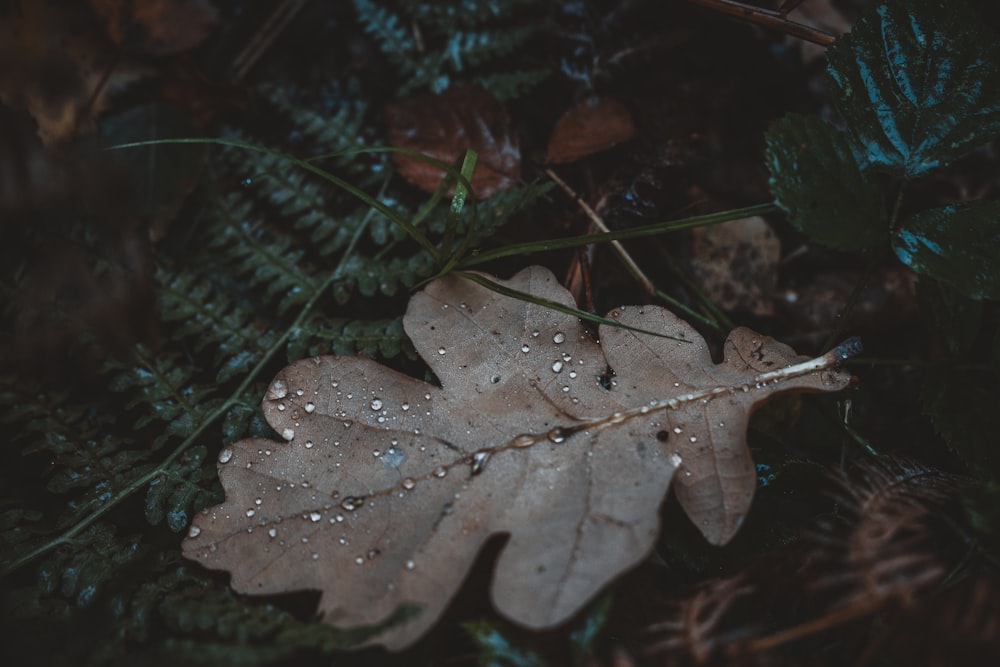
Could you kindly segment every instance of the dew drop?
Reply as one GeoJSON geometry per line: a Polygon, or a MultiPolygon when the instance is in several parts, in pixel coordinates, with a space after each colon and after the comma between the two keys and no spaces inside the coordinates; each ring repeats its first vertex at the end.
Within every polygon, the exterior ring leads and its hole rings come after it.
{"type": "Polygon", "coordinates": [[[403,488],[407,490],[411,490],[415,488],[417,482],[412,478],[408,477],[403,479],[402,484],[403,488]]]}
{"type": "Polygon", "coordinates": [[[406,569],[411,571],[415,569],[415,562],[412,560],[408,560],[405,564],[406,569]]]}
{"type": "Polygon", "coordinates": [[[690,438],[689,437],[691,443],[697,442],[697,436],[692,435],[690,438]]]}
{"type": "Polygon", "coordinates": [[[362,506],[364,502],[364,498],[358,497],[348,496],[342,501],[341,506],[344,510],[349,511],[353,511],[358,508],[362,506]]]}
{"type": "Polygon", "coordinates": [[[576,371],[572,371],[568,374],[571,379],[575,379],[578,375],[576,371]]]}
{"type": "Polygon", "coordinates": [[[474,475],[481,473],[489,459],[491,454],[489,451],[484,450],[475,453],[473,456],[473,460],[471,474],[474,475]]]}
{"type": "Polygon", "coordinates": [[[267,530],[269,537],[274,538],[277,536],[277,530],[275,527],[272,527],[267,530]]]}
{"type": "Polygon", "coordinates": [[[314,446],[314,443],[311,441],[306,441],[304,444],[305,448],[310,449],[314,446]]]}
{"type": "Polygon", "coordinates": [[[233,455],[233,450],[227,448],[220,451],[218,458],[218,463],[224,464],[230,461],[233,455]]]}
{"type": "Polygon", "coordinates": [[[540,334],[541,333],[537,330],[533,330],[531,334],[532,337],[538,337],[540,334]]]}
{"type": "Polygon", "coordinates": [[[272,384],[271,391],[271,397],[275,399],[280,399],[286,397],[288,392],[287,386],[283,380],[277,380],[272,384]]]}
{"type": "Polygon", "coordinates": [[[363,565],[364,561],[365,560],[361,557],[358,557],[355,559],[355,563],[360,566],[361,565],[363,565]]]}
{"type": "Polygon", "coordinates": [[[677,426],[678,427],[674,427],[673,431],[675,434],[679,434],[683,432],[682,431],[683,429],[681,427],[677,426]]]}
{"type": "Polygon", "coordinates": [[[560,444],[566,440],[565,430],[558,427],[551,430],[547,433],[547,438],[552,442],[556,444],[560,444]]]}
{"type": "Polygon", "coordinates": [[[279,411],[283,411],[286,410],[286,406],[284,403],[280,403],[276,406],[279,411]]]}
{"type": "Polygon", "coordinates": [[[307,413],[313,413],[316,407],[314,403],[310,402],[308,402],[304,407],[304,408],[307,413]]]}
{"type": "Polygon", "coordinates": [[[313,552],[311,556],[313,560],[317,560],[319,559],[319,555],[317,552],[313,552]]]}
{"type": "Polygon", "coordinates": [[[553,372],[558,373],[563,369],[563,364],[561,361],[557,361],[552,364],[551,368],[553,372]]]}
{"type": "Polygon", "coordinates": [[[425,393],[424,395],[424,399],[426,400],[430,400],[431,398],[431,397],[430,393],[425,393]]]}
{"type": "Polygon", "coordinates": [[[560,344],[564,342],[566,338],[565,334],[562,332],[557,332],[553,337],[553,342],[556,344],[560,344]]]}
{"type": "Polygon", "coordinates": [[[254,501],[257,506],[263,505],[262,504],[262,499],[260,498],[258,498],[254,501]]]}
{"type": "Polygon", "coordinates": [[[249,517],[253,517],[256,513],[254,509],[252,508],[246,510],[246,516],[249,517]]]}
{"type": "Polygon", "coordinates": [[[409,403],[403,403],[401,406],[402,411],[407,411],[411,408],[410,407],[409,403]]]}
{"type": "Polygon", "coordinates": [[[447,474],[447,469],[443,466],[438,466],[433,472],[434,476],[440,478],[444,478],[447,474]]]}
{"type": "Polygon", "coordinates": [[[678,452],[675,452],[671,455],[670,460],[671,464],[675,467],[679,467],[682,463],[682,459],[678,452]]]}
{"type": "Polygon", "coordinates": [[[371,401],[370,408],[375,411],[381,410],[383,406],[383,400],[376,398],[371,401]]]}
{"type": "Polygon", "coordinates": [[[201,532],[201,528],[196,525],[192,525],[188,532],[188,538],[196,538],[201,532]]]}
{"type": "Polygon", "coordinates": [[[440,347],[439,349],[438,347],[437,353],[440,355],[445,355],[447,351],[446,352],[446,348],[442,347],[440,347]]]}
{"type": "Polygon", "coordinates": [[[290,441],[294,439],[295,431],[291,428],[285,428],[282,432],[282,436],[285,440],[290,441]]]}
{"type": "Polygon", "coordinates": [[[523,344],[525,345],[522,345],[521,350],[523,353],[527,353],[530,352],[530,348],[527,344],[523,344]]]}
{"type": "Polygon", "coordinates": [[[313,522],[317,522],[321,520],[322,516],[318,511],[314,511],[309,514],[309,519],[313,522]]]}

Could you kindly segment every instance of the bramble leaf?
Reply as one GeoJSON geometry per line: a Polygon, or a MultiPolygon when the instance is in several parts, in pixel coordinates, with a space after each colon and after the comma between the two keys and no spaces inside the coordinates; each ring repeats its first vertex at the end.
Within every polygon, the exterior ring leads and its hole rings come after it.
{"type": "Polygon", "coordinates": [[[791,223],[812,240],[832,248],[844,250],[864,250],[885,241],[887,221],[880,189],[877,184],[863,176],[853,154],[847,137],[818,118],[791,114],[774,122],[766,135],[767,149],[766,158],[771,175],[770,184],[777,203],[788,215],[791,223]]]}
{"type": "Polygon", "coordinates": [[[929,276],[950,284],[966,296],[976,299],[1000,299],[1000,201],[972,201],[918,212],[904,222],[892,239],[893,249],[899,260],[918,273],[929,276]]]}
{"type": "Polygon", "coordinates": [[[1000,50],[997,39],[963,1],[913,0],[906,2],[883,2],[861,18],[849,34],[839,39],[828,51],[830,81],[838,98],[838,108],[846,120],[858,149],[862,170],[871,168],[909,177],[918,176],[955,159],[1000,134],[1000,50]]]}

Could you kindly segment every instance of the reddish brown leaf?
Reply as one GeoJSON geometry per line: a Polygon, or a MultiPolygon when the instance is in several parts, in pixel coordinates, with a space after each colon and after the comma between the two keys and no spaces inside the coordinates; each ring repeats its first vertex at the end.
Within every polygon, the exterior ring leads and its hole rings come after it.
{"type": "Polygon", "coordinates": [[[203,42],[214,30],[217,20],[217,12],[210,0],[87,0],[93,10],[103,21],[105,30],[112,41],[130,53],[160,56],[183,52],[194,48],[203,42]]]}
{"type": "Polygon", "coordinates": [[[547,151],[547,161],[551,163],[565,163],[574,161],[582,157],[608,149],[631,138],[636,131],[631,114],[627,108],[616,99],[608,97],[590,97],[569,109],[557,122],[550,139],[547,151]]]}
{"type": "MultiPolygon", "coordinates": [[[[520,177],[521,158],[519,141],[510,124],[506,111],[487,91],[476,85],[466,84],[451,88],[439,95],[421,94],[388,104],[384,110],[391,145],[411,149],[450,164],[456,164],[469,147],[478,153],[478,160],[471,184],[477,198],[484,199],[514,186],[520,177]]],[[[393,158],[403,178],[427,192],[434,192],[440,185],[445,175],[443,171],[417,158],[395,154],[393,158]]]]}

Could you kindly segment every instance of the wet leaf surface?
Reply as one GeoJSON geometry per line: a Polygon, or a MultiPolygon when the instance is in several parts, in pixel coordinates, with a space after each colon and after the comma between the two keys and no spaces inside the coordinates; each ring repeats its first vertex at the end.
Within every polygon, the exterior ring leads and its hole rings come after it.
{"type": "MultiPolygon", "coordinates": [[[[846,387],[851,375],[829,367],[836,355],[806,362],[788,347],[744,328],[733,330],[724,346],[724,361],[714,364],[705,343],[691,327],[661,307],[620,307],[608,316],[621,324],[656,332],[656,336],[603,325],[598,346],[573,316],[500,295],[455,276],[433,282],[411,300],[403,326],[442,386],[427,384],[358,357],[318,357],[293,363],[276,376],[264,400],[264,415],[284,440],[244,440],[221,452],[218,466],[227,501],[198,515],[183,546],[185,555],[211,568],[230,570],[235,590],[261,594],[320,588],[320,609],[331,624],[344,628],[378,622],[408,601],[424,608],[416,619],[388,630],[376,641],[396,650],[412,643],[432,625],[456,591],[488,537],[509,534],[494,570],[492,599],[502,614],[530,628],[547,628],[566,620],[612,579],[647,557],[659,530],[659,508],[672,481],[681,506],[710,543],[725,544],[740,527],[752,501],[756,474],[744,437],[750,412],[765,399],[788,390],[831,391],[846,387]]],[[[572,300],[548,270],[535,266],[500,284],[572,307],[572,300]]]]}
{"type": "Polygon", "coordinates": [[[957,158],[1000,133],[1000,48],[995,37],[963,0],[943,3],[932,0],[883,3],[861,18],[849,35],[837,41],[828,51],[829,73],[838,101],[838,108],[847,121],[860,152],[862,169],[874,168],[908,176],[920,175],[957,158]]]}
{"type": "Polygon", "coordinates": [[[902,229],[893,236],[893,248],[896,255],[902,262],[918,273],[936,278],[952,285],[966,296],[977,299],[1000,299],[1000,279],[995,272],[1000,263],[1000,202],[968,202],[919,212],[905,221],[902,229]]]}
{"type": "Polygon", "coordinates": [[[887,220],[880,189],[876,183],[864,178],[855,160],[847,137],[818,118],[795,115],[788,115],[773,123],[766,136],[767,147],[766,160],[771,174],[770,183],[776,201],[787,213],[792,224],[813,240],[826,246],[842,250],[863,250],[885,241],[887,220]]]}

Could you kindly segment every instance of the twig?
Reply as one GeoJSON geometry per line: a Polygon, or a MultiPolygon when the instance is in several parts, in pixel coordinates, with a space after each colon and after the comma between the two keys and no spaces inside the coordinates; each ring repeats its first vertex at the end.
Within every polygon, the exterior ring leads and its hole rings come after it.
{"type": "Polygon", "coordinates": [[[786,15],[794,6],[789,9],[771,10],[754,6],[735,0],[686,0],[686,1],[748,22],[779,31],[794,37],[826,47],[832,46],[837,37],[825,31],[788,19],[786,15]]]}
{"type": "MultiPolygon", "coordinates": [[[[597,228],[606,233],[611,231],[600,216],[567,184],[550,168],[546,168],[545,173],[571,197],[597,228]]],[[[654,295],[655,287],[653,283],[631,257],[619,241],[612,241],[611,244],[625,265],[630,274],[641,284],[643,288],[650,296],[654,295]]]]}
{"type": "Polygon", "coordinates": [[[309,0],[285,0],[280,2],[242,50],[235,57],[232,64],[233,78],[237,81],[242,80],[259,59],[309,0]]]}

